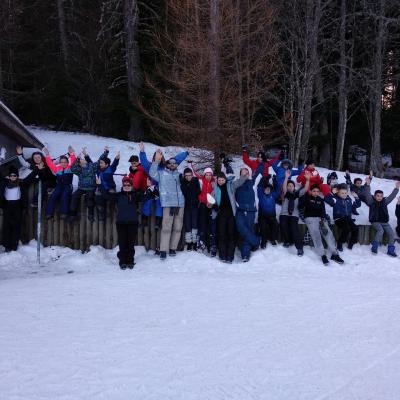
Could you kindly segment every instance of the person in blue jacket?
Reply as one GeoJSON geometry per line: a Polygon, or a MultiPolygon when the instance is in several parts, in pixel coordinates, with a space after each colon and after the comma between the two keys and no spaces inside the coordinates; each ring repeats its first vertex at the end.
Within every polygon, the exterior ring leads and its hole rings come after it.
{"type": "Polygon", "coordinates": [[[279,225],[276,216],[276,202],[279,198],[280,191],[274,190],[272,185],[268,183],[257,186],[257,193],[259,202],[258,205],[258,222],[261,239],[261,248],[266,249],[267,240],[269,240],[273,246],[276,246],[279,232],[279,225]]]}
{"type": "Polygon", "coordinates": [[[358,242],[358,227],[354,222],[352,215],[353,210],[361,206],[361,202],[357,194],[353,191],[354,203],[348,195],[347,184],[342,184],[337,187],[332,188],[332,193],[325,197],[325,202],[329,204],[333,209],[333,217],[335,224],[340,230],[340,234],[337,243],[337,248],[339,251],[343,251],[343,244],[348,242],[348,247],[350,250],[353,248],[354,244],[358,242]]]}
{"type": "Polygon", "coordinates": [[[264,166],[264,162],[261,162],[258,166],[252,178],[250,178],[250,170],[246,167],[241,168],[240,173],[240,178],[233,182],[232,186],[235,196],[237,206],[236,217],[236,226],[241,239],[240,248],[242,260],[244,262],[249,262],[251,251],[258,249],[260,243],[260,239],[256,234],[254,230],[256,212],[257,212],[255,197],[254,187],[257,176],[262,173],[264,166]]]}
{"type": "Polygon", "coordinates": [[[272,167],[276,175],[275,179],[276,185],[275,191],[276,190],[280,192],[280,191],[285,180],[285,175],[287,170],[291,171],[290,177],[289,175],[289,180],[293,177],[298,175],[303,171],[303,167],[301,162],[298,168],[293,168],[293,163],[291,160],[287,159],[283,159],[281,160],[276,160],[272,165],[272,167]]]}
{"type": "Polygon", "coordinates": [[[119,151],[111,164],[110,158],[108,158],[109,150],[106,146],[103,154],[99,159],[98,164],[97,176],[99,177],[101,183],[97,186],[99,190],[96,196],[95,201],[97,209],[99,221],[103,221],[106,219],[107,201],[107,196],[104,194],[111,193],[116,193],[116,185],[114,179],[114,174],[118,166],[120,157],[119,151]]]}

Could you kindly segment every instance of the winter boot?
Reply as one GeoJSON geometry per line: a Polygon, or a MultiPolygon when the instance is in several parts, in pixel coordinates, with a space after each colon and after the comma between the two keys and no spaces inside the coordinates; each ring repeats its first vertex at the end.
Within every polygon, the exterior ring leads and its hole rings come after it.
{"type": "Polygon", "coordinates": [[[242,259],[243,263],[245,263],[249,261],[249,257],[243,257],[242,259]]]}
{"type": "Polygon", "coordinates": [[[199,240],[197,245],[197,249],[201,251],[203,251],[207,248],[206,247],[205,243],[201,240],[199,240]]]}
{"type": "Polygon", "coordinates": [[[300,257],[304,255],[304,253],[303,249],[298,249],[297,251],[297,255],[300,257]]]}
{"type": "Polygon", "coordinates": [[[379,242],[375,241],[373,241],[372,244],[371,251],[373,254],[377,254],[378,252],[379,242]]]}
{"type": "Polygon", "coordinates": [[[133,269],[135,264],[134,262],[131,264],[127,264],[127,268],[129,269],[133,269]]]}
{"type": "Polygon", "coordinates": [[[160,259],[162,260],[166,260],[167,257],[166,252],[167,251],[160,251],[160,259]]]}
{"type": "Polygon", "coordinates": [[[121,270],[126,270],[127,266],[126,264],[121,264],[120,267],[121,270]]]}
{"type": "Polygon", "coordinates": [[[278,243],[274,240],[272,240],[271,243],[272,246],[276,246],[277,244],[278,243]]]}
{"type": "Polygon", "coordinates": [[[329,263],[329,261],[326,255],[323,255],[321,258],[324,265],[328,265],[329,263]]]}
{"type": "Polygon", "coordinates": [[[187,249],[186,247],[187,251],[191,252],[189,251],[192,251],[192,243],[190,242],[191,243],[187,243],[187,249]]]}
{"type": "Polygon", "coordinates": [[[284,243],[283,244],[284,249],[285,248],[289,248],[290,247],[290,243],[286,242],[284,243]]]}
{"type": "Polygon", "coordinates": [[[352,213],[354,215],[359,215],[358,211],[357,210],[353,210],[352,213]]]}
{"type": "Polygon", "coordinates": [[[339,264],[343,264],[344,262],[344,260],[340,258],[340,257],[337,253],[336,255],[332,255],[331,257],[331,261],[332,260],[338,263],[339,264]]]}
{"type": "Polygon", "coordinates": [[[157,248],[156,247],[154,255],[159,256],[160,256],[160,250],[157,248]]]}
{"type": "Polygon", "coordinates": [[[192,245],[192,249],[193,251],[197,251],[197,243],[193,242],[192,245]]]}
{"type": "Polygon", "coordinates": [[[395,246],[393,245],[388,245],[387,255],[388,253],[388,255],[393,257],[397,257],[397,255],[395,251],[395,246]]]}
{"type": "Polygon", "coordinates": [[[266,242],[265,241],[261,241],[261,246],[260,244],[261,249],[266,249],[266,242]]]}
{"type": "Polygon", "coordinates": [[[352,249],[354,245],[354,243],[350,242],[349,241],[348,248],[349,250],[353,250],[352,249]]]}
{"type": "Polygon", "coordinates": [[[211,257],[216,257],[217,253],[217,250],[215,246],[212,246],[211,249],[210,253],[211,257]]]}
{"type": "Polygon", "coordinates": [[[171,249],[169,251],[169,256],[173,257],[176,256],[176,251],[171,249]]]}
{"type": "Polygon", "coordinates": [[[343,252],[343,244],[340,242],[338,242],[337,245],[337,250],[341,252],[343,252]]]}

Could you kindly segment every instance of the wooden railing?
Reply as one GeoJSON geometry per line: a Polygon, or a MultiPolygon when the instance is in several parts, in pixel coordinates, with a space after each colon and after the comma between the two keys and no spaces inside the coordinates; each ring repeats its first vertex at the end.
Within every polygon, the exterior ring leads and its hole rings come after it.
{"type": "MultiPolygon", "coordinates": [[[[84,196],[81,199],[80,211],[76,221],[69,223],[68,220],[61,219],[57,207],[53,219],[47,220],[45,217],[45,203],[43,206],[41,232],[42,244],[45,246],[64,246],[74,249],[78,249],[84,252],[88,250],[93,245],[99,245],[107,249],[113,249],[117,244],[117,234],[115,220],[115,207],[111,204],[107,204],[107,216],[105,221],[99,221],[95,210],[95,217],[93,223],[88,220],[84,196]]],[[[143,245],[149,250],[156,250],[157,237],[160,233],[156,228],[155,217],[150,217],[147,224],[143,227],[140,215],[137,241],[137,245],[143,245]]],[[[36,233],[38,209],[29,207],[23,213],[23,223],[21,235],[21,242],[26,243],[33,239],[37,239],[37,231],[36,233]]],[[[359,244],[370,244],[374,234],[370,225],[359,225],[359,244]]],[[[3,211],[0,208],[0,240],[2,236],[3,211]]],[[[29,198],[32,199],[34,187],[29,190],[29,198]]],[[[183,248],[183,233],[179,249],[183,248]]],[[[305,225],[300,225],[301,230],[305,233],[305,225]]],[[[333,230],[336,237],[338,232],[335,226],[333,230]]]]}

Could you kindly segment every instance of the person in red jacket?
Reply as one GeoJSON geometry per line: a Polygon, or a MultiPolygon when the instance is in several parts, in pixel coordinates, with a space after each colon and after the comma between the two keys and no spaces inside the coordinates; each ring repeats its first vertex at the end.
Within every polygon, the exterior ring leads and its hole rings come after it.
{"type": "Polygon", "coordinates": [[[135,155],[132,155],[129,160],[129,161],[131,165],[129,169],[129,177],[130,179],[133,183],[133,189],[136,190],[140,190],[144,192],[147,190],[147,178],[148,176],[145,170],[142,166],[139,161],[139,157],[135,155]]]}
{"type": "Polygon", "coordinates": [[[311,175],[310,180],[310,187],[317,185],[318,185],[319,189],[323,195],[324,197],[330,194],[331,190],[331,189],[329,185],[323,183],[323,179],[319,174],[315,167],[315,164],[313,160],[308,160],[304,169],[297,178],[297,182],[301,184],[304,187],[306,183],[306,178],[305,174],[308,173],[312,174],[311,175]]]}
{"type": "Polygon", "coordinates": [[[215,238],[213,235],[212,223],[211,218],[211,210],[208,203],[207,199],[207,195],[211,195],[213,191],[213,184],[215,180],[214,178],[212,169],[208,167],[204,169],[203,176],[199,175],[192,167],[194,174],[199,180],[201,191],[198,197],[199,201],[198,220],[198,249],[205,250],[207,243],[212,251],[214,251],[215,238]]]}
{"type": "Polygon", "coordinates": [[[279,160],[280,156],[281,153],[279,151],[277,154],[274,158],[268,161],[266,155],[264,151],[259,151],[257,154],[257,158],[255,159],[250,159],[248,151],[248,148],[245,144],[242,148],[242,158],[244,163],[251,168],[252,172],[253,175],[261,162],[265,162],[264,167],[262,174],[263,177],[268,177],[270,176],[269,171],[269,169],[275,161],[279,160]]]}

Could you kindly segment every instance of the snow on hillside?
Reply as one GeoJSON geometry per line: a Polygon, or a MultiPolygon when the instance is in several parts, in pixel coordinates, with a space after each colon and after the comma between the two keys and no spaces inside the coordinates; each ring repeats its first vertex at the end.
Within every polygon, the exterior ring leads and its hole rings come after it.
{"type": "MultiPolygon", "coordinates": [[[[90,155],[95,159],[102,153],[105,146],[110,147],[110,157],[113,158],[117,151],[121,151],[121,157],[117,172],[119,174],[127,173],[129,168],[129,157],[133,154],[139,155],[139,144],[134,142],[96,136],[88,134],[78,133],[50,131],[31,127],[31,131],[48,147],[53,157],[66,153],[68,145],[72,145],[77,152],[86,146],[90,155]]],[[[386,195],[390,194],[395,185],[393,180],[374,178],[371,185],[371,191],[378,189],[383,190],[386,195]]],[[[364,203],[359,210],[360,215],[355,217],[357,224],[364,225],[369,224],[368,219],[368,208],[364,203]]],[[[180,147],[171,146],[162,148],[167,158],[172,157],[181,151],[186,150],[180,147]]],[[[159,146],[149,143],[145,143],[145,149],[148,159],[152,159],[153,154],[159,146]]],[[[238,176],[240,167],[244,165],[239,156],[233,156],[234,163],[233,166],[238,176]]],[[[393,201],[389,207],[389,211],[393,217],[391,221],[392,225],[395,226],[395,220],[394,216],[396,201],[393,201]]],[[[326,178],[330,170],[323,168],[318,168],[320,175],[326,178]]],[[[352,180],[356,177],[360,177],[364,179],[366,175],[358,174],[351,174],[352,180]]],[[[338,173],[339,181],[344,181],[344,173],[338,173]]],[[[120,184],[122,177],[117,175],[115,181],[120,184]]],[[[188,165],[185,162],[180,165],[180,171],[188,165]]],[[[326,208],[331,215],[331,209],[328,205],[326,208]]],[[[77,176],[75,179],[75,184],[77,184],[77,176]]],[[[271,167],[270,172],[273,172],[271,167]]]]}
{"type": "MultiPolygon", "coordinates": [[[[121,271],[117,266],[116,251],[93,246],[87,254],[61,247],[42,248],[42,265],[36,265],[36,243],[32,241],[15,252],[0,255],[0,399],[11,400],[132,400],[352,400],[356,399],[397,400],[399,391],[400,349],[400,261],[386,256],[383,249],[374,257],[370,255],[369,246],[356,245],[352,251],[343,251],[344,265],[323,266],[311,248],[306,247],[304,258],[296,257],[294,249],[284,249],[281,245],[254,253],[248,264],[242,264],[238,256],[231,266],[201,254],[181,252],[164,262],[142,248],[137,248],[135,270],[121,271]]],[[[121,149],[120,173],[127,172],[129,155],[138,153],[137,144],[83,134],[57,133],[35,130],[35,134],[48,145],[53,155],[63,154],[70,143],[78,150],[84,144],[94,158],[101,153],[105,144],[111,147],[111,156],[121,149]]],[[[373,189],[379,187],[389,192],[394,185],[392,181],[373,179],[373,189]]],[[[146,145],[147,155],[151,156],[156,146],[146,145]]],[[[171,156],[181,149],[169,148],[171,156]]]]}

